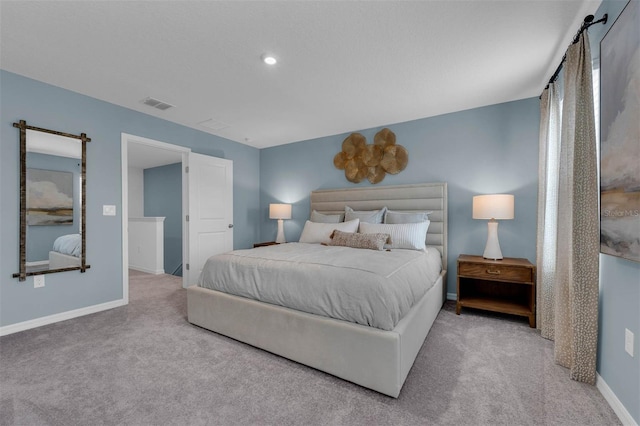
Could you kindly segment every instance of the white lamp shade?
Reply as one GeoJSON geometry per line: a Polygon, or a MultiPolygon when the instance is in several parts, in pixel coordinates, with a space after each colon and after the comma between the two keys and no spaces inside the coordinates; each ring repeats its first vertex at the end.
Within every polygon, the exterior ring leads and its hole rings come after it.
{"type": "Polygon", "coordinates": [[[479,195],[473,197],[473,211],[472,215],[473,219],[514,219],[514,196],[510,194],[492,194],[490,195],[479,195]]]}
{"type": "Polygon", "coordinates": [[[269,209],[269,219],[291,219],[291,214],[292,208],[291,204],[270,204],[269,209]]]}

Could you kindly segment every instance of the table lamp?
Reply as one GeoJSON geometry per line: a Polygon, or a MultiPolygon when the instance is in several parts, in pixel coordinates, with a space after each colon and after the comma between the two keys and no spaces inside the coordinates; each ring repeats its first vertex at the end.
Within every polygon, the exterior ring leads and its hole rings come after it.
{"type": "Polygon", "coordinates": [[[514,219],[514,196],[509,194],[492,194],[490,195],[481,195],[473,197],[473,211],[472,215],[473,219],[489,219],[488,226],[488,235],[485,249],[483,257],[487,259],[500,260],[503,258],[498,239],[498,223],[496,219],[514,219]]]}
{"type": "Polygon", "coordinates": [[[291,204],[270,204],[269,209],[269,219],[278,219],[278,227],[277,236],[275,242],[278,243],[285,243],[286,241],[284,234],[283,223],[283,219],[291,219],[291,204]]]}

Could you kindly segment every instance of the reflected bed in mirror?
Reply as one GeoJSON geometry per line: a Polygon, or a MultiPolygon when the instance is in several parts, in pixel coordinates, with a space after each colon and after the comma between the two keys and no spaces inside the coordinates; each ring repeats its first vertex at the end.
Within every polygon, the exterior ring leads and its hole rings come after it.
{"type": "Polygon", "coordinates": [[[83,272],[90,267],[86,262],[86,216],[85,212],[86,194],[86,143],[91,140],[84,134],[76,135],[30,126],[23,120],[12,125],[20,130],[20,225],[19,272],[12,275],[22,281],[26,280],[26,276],[76,270],[83,272]]]}

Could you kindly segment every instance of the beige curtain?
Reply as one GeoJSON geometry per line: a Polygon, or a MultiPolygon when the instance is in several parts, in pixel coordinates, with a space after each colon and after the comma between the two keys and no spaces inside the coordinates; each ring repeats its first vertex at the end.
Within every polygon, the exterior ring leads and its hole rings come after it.
{"type": "MultiPolygon", "coordinates": [[[[553,250],[544,239],[544,234],[550,226],[546,219],[553,219],[553,214],[546,215],[547,208],[552,208],[553,197],[546,197],[545,216],[542,223],[543,229],[538,231],[538,261],[542,260],[542,272],[538,276],[541,328],[543,336],[555,340],[554,356],[557,363],[570,369],[570,377],[575,380],[593,384],[595,379],[598,321],[599,224],[598,199],[597,160],[591,67],[591,58],[587,33],[583,33],[576,44],[569,47],[564,68],[564,91],[562,104],[556,227],[555,266],[548,260],[553,250]]],[[[549,183],[547,179],[544,191],[549,191],[549,183]]]]}

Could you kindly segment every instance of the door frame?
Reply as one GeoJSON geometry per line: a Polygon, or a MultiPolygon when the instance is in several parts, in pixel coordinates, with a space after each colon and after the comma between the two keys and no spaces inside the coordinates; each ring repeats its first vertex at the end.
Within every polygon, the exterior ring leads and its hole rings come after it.
{"type": "MultiPolygon", "coordinates": [[[[182,253],[183,265],[188,256],[188,230],[185,218],[189,211],[188,184],[188,176],[186,172],[186,166],[188,163],[188,156],[191,151],[190,148],[185,147],[125,133],[121,133],[121,174],[122,188],[121,192],[122,196],[121,202],[122,230],[122,257],[123,275],[122,279],[123,287],[123,298],[125,305],[129,302],[128,243],[128,148],[129,143],[139,144],[171,151],[181,154],[182,161],[182,216],[181,220],[182,224],[182,253]]],[[[188,287],[187,277],[183,272],[182,283],[183,287],[188,287]]]]}

